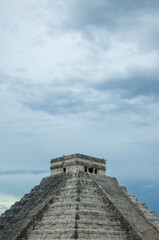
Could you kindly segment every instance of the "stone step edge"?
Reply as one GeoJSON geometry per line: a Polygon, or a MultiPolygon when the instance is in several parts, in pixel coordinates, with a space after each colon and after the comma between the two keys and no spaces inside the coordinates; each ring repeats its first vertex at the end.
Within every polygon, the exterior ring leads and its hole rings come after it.
{"type": "Polygon", "coordinates": [[[39,234],[44,233],[46,232],[47,234],[52,233],[60,232],[60,233],[73,231],[78,230],[76,231],[89,232],[110,232],[114,233],[114,232],[118,233],[116,232],[120,232],[122,233],[127,231],[122,229],[118,230],[113,230],[115,229],[111,230],[107,229],[106,230],[100,229],[95,229],[77,228],[79,229],[72,228],[65,230],[67,229],[60,229],[62,228],[54,230],[48,229],[38,230],[34,230],[34,231],[30,233],[30,235],[34,235],[36,233],[37,235],[37,233],[39,234]]]}

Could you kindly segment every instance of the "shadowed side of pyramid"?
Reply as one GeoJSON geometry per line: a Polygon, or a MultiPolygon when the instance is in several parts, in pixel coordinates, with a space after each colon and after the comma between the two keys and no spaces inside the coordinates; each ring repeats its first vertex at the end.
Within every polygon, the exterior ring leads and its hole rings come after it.
{"type": "MultiPolygon", "coordinates": [[[[133,201],[131,199],[123,190],[119,185],[116,179],[111,177],[103,176],[102,177],[98,175],[93,177],[93,180],[98,187],[100,188],[103,193],[112,203],[115,207],[126,220],[132,226],[135,231],[141,235],[143,239],[153,239],[158,240],[159,238],[159,229],[157,224],[153,222],[154,218],[156,219],[156,215],[153,219],[148,218],[141,207],[133,201]]],[[[159,224],[159,219],[158,222],[159,224]]]]}

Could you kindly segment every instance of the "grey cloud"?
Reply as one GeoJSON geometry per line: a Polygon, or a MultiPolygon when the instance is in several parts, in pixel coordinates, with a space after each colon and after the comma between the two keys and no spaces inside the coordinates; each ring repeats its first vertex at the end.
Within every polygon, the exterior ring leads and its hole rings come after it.
{"type": "MultiPolygon", "coordinates": [[[[53,96],[53,94],[46,95],[44,94],[39,100],[39,98],[32,100],[27,99],[27,101],[22,103],[26,107],[30,108],[34,111],[40,111],[48,113],[55,116],[58,115],[66,116],[70,115],[83,116],[82,118],[88,117],[93,120],[95,115],[97,119],[104,119],[106,115],[108,119],[110,116],[115,115],[121,116],[124,114],[128,114],[132,115],[134,114],[138,116],[138,121],[137,119],[135,124],[137,128],[149,124],[149,119],[147,119],[148,114],[150,110],[150,103],[148,100],[146,104],[146,98],[140,102],[136,101],[133,103],[126,99],[134,98],[138,93],[136,87],[132,85],[131,87],[126,83],[117,85],[112,85],[115,83],[108,83],[106,92],[102,89],[93,88],[93,86],[88,86],[88,89],[84,89],[79,93],[75,95],[67,91],[64,95],[62,92],[53,96]],[[129,92],[129,88],[133,87],[135,88],[129,92]],[[109,99],[107,99],[107,95],[109,95],[109,99]],[[95,93],[95,96],[92,94],[95,93]]],[[[147,89],[143,92],[147,91],[147,89]]]]}
{"type": "Polygon", "coordinates": [[[26,72],[28,70],[25,68],[20,68],[20,67],[16,69],[16,72],[26,72]]]}
{"type": "MultiPolygon", "coordinates": [[[[151,77],[151,74],[144,75],[136,73],[133,73],[132,76],[127,79],[113,79],[96,84],[92,83],[86,83],[82,86],[79,87],[78,91],[75,91],[78,87],[77,83],[73,84],[73,80],[70,79],[68,85],[64,84],[61,86],[54,84],[32,84],[18,80],[15,80],[13,84],[10,85],[10,91],[14,92],[16,96],[17,100],[23,107],[31,109],[33,111],[38,111],[47,113],[54,116],[62,115],[60,116],[77,115],[95,118],[92,116],[96,116],[96,118],[107,115],[107,117],[113,114],[134,113],[139,117],[144,116],[148,113],[150,104],[154,102],[158,103],[159,84],[157,80],[157,72],[155,76],[151,77]],[[130,102],[128,101],[141,95],[146,98],[140,102],[130,102]],[[147,106],[146,103],[147,100],[147,106]]],[[[143,120],[138,123],[141,127],[141,125],[147,124],[147,122],[143,123],[143,120]]]]}
{"type": "Polygon", "coordinates": [[[0,209],[1,211],[6,209],[6,206],[4,205],[0,205],[0,209]]]}
{"type": "MultiPolygon", "coordinates": [[[[105,50],[105,43],[107,48],[108,48],[109,37],[117,40],[116,41],[128,42],[132,42],[138,45],[140,49],[151,50],[159,47],[158,43],[159,33],[158,31],[159,27],[158,22],[158,18],[159,2],[155,0],[151,1],[147,0],[136,1],[118,0],[120,1],[96,0],[92,1],[88,0],[82,0],[80,1],[70,1],[68,5],[66,6],[67,10],[65,13],[66,14],[59,28],[64,31],[69,32],[69,30],[74,31],[80,31],[83,35],[88,41],[92,41],[99,45],[99,43],[96,39],[96,34],[100,35],[99,31],[104,30],[106,34],[105,39],[101,45],[105,50]],[[95,31],[98,30],[98,33],[95,31]]],[[[48,27],[55,33],[55,26],[52,27],[51,19],[47,23],[48,27]]],[[[109,47],[111,47],[111,43],[109,43],[109,47]]]]}
{"type": "Polygon", "coordinates": [[[113,91],[119,94],[123,98],[131,98],[139,96],[153,97],[155,101],[159,99],[159,80],[158,82],[159,73],[157,72],[139,72],[137,71],[131,74],[126,78],[121,79],[121,78],[112,80],[108,81],[104,81],[96,86],[101,91],[113,91]]]}
{"type": "MultiPolygon", "coordinates": [[[[154,30],[149,33],[146,34],[144,40],[145,38],[144,42],[144,46],[146,50],[159,49],[159,40],[158,42],[159,36],[159,28],[158,30],[154,30]]],[[[158,25],[157,29],[159,27],[158,25]]]]}
{"type": "Polygon", "coordinates": [[[23,107],[31,108],[34,111],[41,111],[46,112],[53,115],[64,115],[69,113],[73,114],[89,110],[86,107],[86,99],[83,94],[83,89],[79,92],[74,91],[74,88],[77,88],[77,83],[70,79],[69,79],[67,84],[62,83],[56,85],[57,81],[53,83],[47,83],[37,84],[29,81],[29,79],[13,78],[7,75],[0,73],[0,82],[4,85],[3,90],[5,89],[5,94],[11,95],[10,94],[14,95],[17,103],[21,103],[23,107]]]}
{"type": "Polygon", "coordinates": [[[29,170],[25,169],[26,170],[22,169],[20,170],[16,169],[18,170],[2,170],[0,171],[0,175],[14,175],[29,174],[33,175],[37,174],[48,173],[48,169],[29,169],[31,170],[27,169],[29,170]]]}
{"type": "Polygon", "coordinates": [[[68,23],[66,18],[66,23],[70,24],[70,26],[75,27],[79,27],[96,26],[101,27],[99,26],[107,27],[112,30],[116,27],[117,27],[122,24],[127,25],[127,28],[131,28],[130,23],[132,23],[136,22],[137,14],[140,13],[145,12],[145,10],[149,12],[157,12],[156,8],[159,8],[159,4],[158,1],[153,1],[154,3],[151,2],[147,0],[147,1],[141,0],[143,1],[131,1],[121,0],[117,1],[113,0],[114,1],[96,0],[92,1],[88,0],[86,1],[82,0],[77,2],[73,1],[71,2],[70,9],[71,15],[70,13],[70,23],[69,21],[68,23]]]}
{"type": "MultiPolygon", "coordinates": [[[[59,115],[63,115],[71,113],[72,114],[80,113],[82,111],[87,111],[86,106],[82,98],[78,95],[75,96],[75,95],[68,92],[64,93],[62,92],[58,94],[54,93],[46,95],[48,94],[46,92],[42,98],[42,100],[38,99],[31,101],[22,102],[24,105],[34,110],[43,111],[45,111],[51,114],[59,115]]],[[[53,90],[56,91],[56,89],[53,90]]]]}
{"type": "MultiPolygon", "coordinates": [[[[89,118],[93,120],[96,115],[96,120],[107,115],[107,118],[117,114],[121,116],[124,114],[134,115],[139,116],[134,124],[138,127],[144,126],[150,123],[148,117],[150,114],[154,121],[156,121],[156,113],[151,108],[151,104],[155,103],[158,107],[159,91],[158,72],[146,71],[144,72],[137,69],[130,69],[128,78],[116,78],[105,81],[104,80],[99,83],[92,83],[88,81],[83,82],[83,80],[65,79],[67,81],[59,81],[37,84],[32,82],[28,79],[12,78],[6,76],[8,81],[6,86],[8,93],[11,92],[15,97],[18,104],[20,103],[23,108],[27,108],[35,112],[37,111],[49,114],[53,116],[61,116],[65,117],[70,115],[83,117],[81,118],[89,118]],[[144,99],[132,101],[128,101],[138,97],[143,95],[144,99]]],[[[4,75],[1,79],[6,79],[4,75]]],[[[5,81],[3,81],[4,85],[5,81]]]]}
{"type": "Polygon", "coordinates": [[[12,78],[8,75],[5,73],[1,71],[0,72],[0,84],[4,84],[3,83],[7,84],[7,83],[12,81],[12,78]]]}

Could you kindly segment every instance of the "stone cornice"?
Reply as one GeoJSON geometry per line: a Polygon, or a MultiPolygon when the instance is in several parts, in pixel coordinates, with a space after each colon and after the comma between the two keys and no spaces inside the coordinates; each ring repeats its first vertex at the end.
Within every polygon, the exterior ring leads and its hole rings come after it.
{"type": "Polygon", "coordinates": [[[107,160],[98,158],[85,155],[77,153],[75,154],[73,154],[65,156],[65,155],[61,157],[52,159],[51,160],[50,162],[53,163],[57,162],[62,161],[68,160],[74,158],[79,158],[88,160],[97,162],[102,163],[106,163],[106,161],[107,160]]]}

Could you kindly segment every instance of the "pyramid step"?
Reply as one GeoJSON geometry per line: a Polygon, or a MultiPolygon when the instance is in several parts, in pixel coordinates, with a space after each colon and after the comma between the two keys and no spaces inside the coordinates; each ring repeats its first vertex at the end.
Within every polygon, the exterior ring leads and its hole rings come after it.
{"type": "Polygon", "coordinates": [[[125,231],[116,231],[112,229],[107,231],[88,229],[80,229],[76,230],[74,229],[70,229],[64,230],[66,229],[59,229],[55,230],[45,229],[47,230],[38,231],[40,230],[35,230],[33,234],[32,232],[29,237],[29,240],[34,240],[38,239],[43,240],[59,239],[63,238],[64,239],[69,239],[67,238],[75,239],[75,232],[76,234],[76,238],[78,235],[78,239],[108,239],[117,240],[121,239],[124,240],[128,239],[125,231]]]}
{"type": "Polygon", "coordinates": [[[122,187],[124,186],[120,187],[122,190],[130,200],[131,201],[134,203],[145,216],[149,221],[151,224],[155,226],[158,230],[159,232],[159,220],[155,212],[153,211],[148,210],[147,205],[145,203],[141,202],[139,202],[135,195],[129,194],[126,188],[127,187],[122,187]]]}
{"type": "Polygon", "coordinates": [[[52,204],[51,207],[52,208],[56,208],[54,209],[59,208],[60,208],[64,206],[66,207],[64,208],[76,208],[77,205],[77,203],[80,208],[98,208],[103,209],[107,207],[105,205],[101,203],[100,205],[97,205],[93,203],[89,202],[81,203],[83,202],[76,202],[78,203],[74,202],[68,202],[70,203],[66,202],[65,204],[57,202],[56,202],[52,204]]]}
{"type": "Polygon", "coordinates": [[[105,207],[101,207],[103,206],[92,204],[94,205],[87,205],[87,207],[83,204],[78,203],[80,204],[74,203],[76,204],[68,205],[53,206],[50,208],[57,212],[59,211],[63,212],[61,211],[65,210],[65,212],[70,211],[76,211],[77,209],[81,211],[84,211],[86,208],[88,212],[93,211],[91,210],[95,208],[95,211],[102,212],[105,210],[105,207]]]}

